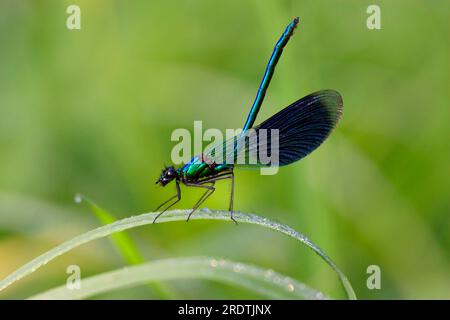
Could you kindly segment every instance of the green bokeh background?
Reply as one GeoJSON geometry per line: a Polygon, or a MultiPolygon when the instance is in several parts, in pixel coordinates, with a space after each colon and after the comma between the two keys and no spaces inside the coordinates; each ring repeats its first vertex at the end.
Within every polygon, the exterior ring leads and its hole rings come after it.
{"type": "MultiPolygon", "coordinates": [[[[0,278],[56,244],[100,225],[86,207],[73,204],[73,195],[80,191],[121,218],[151,210],[174,193],[172,187],[160,188],[153,183],[165,163],[170,163],[171,133],[176,128],[192,129],[194,120],[203,120],[204,128],[236,128],[243,125],[274,44],[292,17],[300,16],[300,26],[282,56],[257,123],[309,92],[327,88],[337,89],[344,97],[344,116],[336,131],[318,150],[300,162],[287,167],[274,176],[262,176],[250,170],[236,173],[235,209],[274,218],[306,234],[334,259],[351,281],[359,298],[373,299],[450,298],[449,138],[450,64],[450,2],[446,1],[257,1],[86,1],[19,1],[9,0],[0,2],[0,278]],[[367,6],[375,3],[381,6],[382,30],[367,30],[367,6]],[[81,30],[68,30],[65,26],[69,3],[81,6],[81,30]],[[366,288],[368,265],[379,265],[382,273],[381,291],[366,288]]],[[[146,259],[196,255],[211,255],[250,263],[282,272],[339,299],[345,297],[334,273],[319,257],[293,240],[258,227],[228,223],[194,221],[188,224],[182,222],[136,228],[129,232],[146,259]]],[[[79,264],[83,277],[118,268],[125,264],[107,239],[91,243],[65,255],[0,293],[0,298],[23,298],[65,282],[67,264],[79,264]]],[[[218,283],[191,280],[169,283],[175,298],[260,298],[254,293],[218,283]]],[[[147,286],[103,295],[97,298],[154,298],[147,286]]],[[[229,185],[224,181],[206,205],[211,208],[227,209],[229,185]]],[[[185,192],[180,208],[189,208],[201,194],[196,191],[185,192]]]]}

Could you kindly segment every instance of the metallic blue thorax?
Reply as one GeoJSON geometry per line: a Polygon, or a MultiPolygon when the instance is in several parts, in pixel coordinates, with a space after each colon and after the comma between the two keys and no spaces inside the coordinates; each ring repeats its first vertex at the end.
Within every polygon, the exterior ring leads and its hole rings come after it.
{"type": "Polygon", "coordinates": [[[176,171],[186,180],[196,180],[207,177],[216,175],[222,172],[232,169],[232,165],[225,164],[221,164],[207,163],[201,160],[199,156],[195,156],[187,163],[176,171]]]}

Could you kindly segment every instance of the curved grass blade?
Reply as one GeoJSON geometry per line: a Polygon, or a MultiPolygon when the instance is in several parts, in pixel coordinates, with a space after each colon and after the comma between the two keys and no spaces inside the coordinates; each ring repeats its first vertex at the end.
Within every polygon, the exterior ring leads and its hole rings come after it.
{"type": "Polygon", "coordinates": [[[29,299],[47,300],[52,299],[86,299],[107,292],[136,286],[155,281],[165,281],[181,279],[203,279],[222,282],[243,287],[272,299],[307,299],[311,300],[328,299],[325,295],[295,280],[270,270],[266,270],[252,265],[220,259],[205,257],[185,257],[181,258],[166,259],[150,262],[126,268],[122,268],[83,279],[81,288],[77,290],[70,290],[64,285],[33,296],[29,299]]]}
{"type": "MultiPolygon", "coordinates": [[[[108,225],[103,226],[87,232],[65,242],[27,263],[9,275],[0,282],[0,291],[46,264],[55,258],[81,245],[96,239],[102,238],[114,233],[142,225],[152,224],[154,219],[158,213],[146,213],[120,220],[108,225]]],[[[356,296],[350,283],[347,278],[332,260],[317,246],[306,237],[288,226],[279,223],[253,214],[234,212],[233,216],[238,222],[259,225],[277,231],[296,239],[311,249],[323,259],[334,271],[337,275],[349,299],[356,299],[356,296]]],[[[192,220],[206,220],[204,219],[230,221],[230,216],[228,211],[218,211],[204,210],[198,212],[192,216],[192,220]]],[[[167,212],[159,218],[158,223],[186,220],[186,216],[189,214],[190,210],[174,210],[167,212]]]]}
{"type": "MultiPolygon", "coordinates": [[[[143,263],[145,260],[141,254],[131,238],[127,233],[123,232],[119,232],[111,235],[111,239],[114,245],[126,263],[131,265],[143,263]]],[[[111,214],[86,197],[85,197],[80,194],[75,195],[75,202],[78,203],[85,201],[91,211],[98,219],[103,225],[114,223],[117,219],[111,214]]]]}
{"type": "MultiPolygon", "coordinates": [[[[145,262],[145,260],[131,237],[125,232],[119,232],[111,235],[111,239],[113,244],[117,249],[124,261],[130,265],[137,265],[145,262]]],[[[88,198],[80,194],[75,194],[75,203],[87,202],[86,203],[91,211],[103,225],[114,223],[117,219],[110,213],[88,198]]],[[[148,286],[160,299],[169,299],[172,295],[172,291],[165,285],[156,282],[148,286]]]]}

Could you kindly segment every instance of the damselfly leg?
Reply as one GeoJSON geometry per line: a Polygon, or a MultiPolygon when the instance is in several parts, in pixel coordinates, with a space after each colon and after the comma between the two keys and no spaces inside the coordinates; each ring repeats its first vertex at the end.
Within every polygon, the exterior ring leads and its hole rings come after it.
{"type": "Polygon", "coordinates": [[[234,190],[234,171],[228,171],[213,177],[210,177],[203,180],[198,181],[194,183],[184,183],[188,186],[193,187],[201,187],[211,189],[212,187],[212,191],[208,190],[203,194],[190,213],[187,222],[190,217],[207,198],[212,195],[215,189],[214,184],[215,182],[220,180],[231,179],[231,185],[230,202],[229,206],[230,216],[231,220],[237,225],[237,221],[234,219],[233,214],[234,190]],[[210,186],[203,186],[209,183],[213,184],[210,186]]]}
{"type": "Polygon", "coordinates": [[[176,188],[177,194],[173,196],[167,200],[157,207],[155,211],[157,211],[162,207],[174,199],[177,198],[174,202],[169,205],[163,210],[154,218],[153,223],[155,223],[158,218],[165,212],[174,205],[181,200],[181,193],[180,186],[178,181],[176,181],[176,188]]]}

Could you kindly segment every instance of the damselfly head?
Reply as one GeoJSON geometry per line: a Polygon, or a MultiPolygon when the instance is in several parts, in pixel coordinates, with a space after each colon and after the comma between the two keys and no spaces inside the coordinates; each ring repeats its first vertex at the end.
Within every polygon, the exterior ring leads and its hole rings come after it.
{"type": "Polygon", "coordinates": [[[166,185],[173,180],[177,178],[178,178],[179,175],[176,169],[172,166],[171,166],[164,169],[163,170],[160,176],[156,182],[157,185],[158,183],[162,186],[164,186],[166,185]]]}

